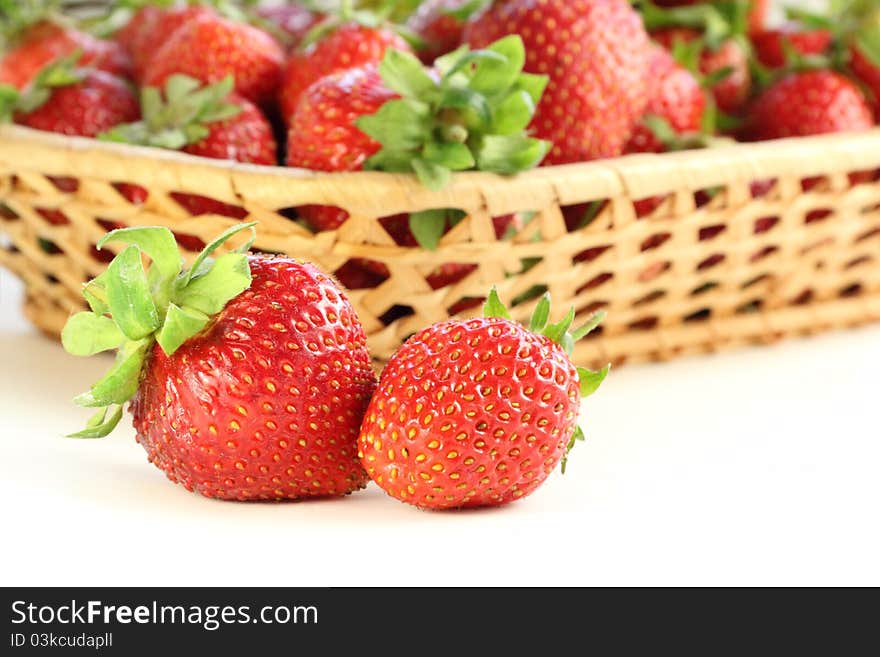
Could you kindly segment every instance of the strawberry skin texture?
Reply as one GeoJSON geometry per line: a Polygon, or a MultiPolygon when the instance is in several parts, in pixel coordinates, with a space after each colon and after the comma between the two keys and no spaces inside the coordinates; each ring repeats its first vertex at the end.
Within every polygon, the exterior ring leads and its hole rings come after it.
{"type": "Polygon", "coordinates": [[[11,85],[21,90],[47,65],[78,50],[83,54],[78,64],[106,71],[126,78],[131,72],[131,62],[125,50],[117,43],[96,38],[82,32],[48,23],[40,23],[29,30],[22,43],[8,51],[0,60],[0,83],[11,85]]]}
{"type": "Polygon", "coordinates": [[[284,54],[279,44],[268,34],[252,26],[209,15],[189,20],[179,27],[149,60],[144,73],[143,85],[161,87],[169,76],[176,73],[186,74],[205,83],[218,82],[230,74],[234,76],[236,93],[260,105],[266,105],[273,99],[281,77],[284,54]]]}
{"type": "Polygon", "coordinates": [[[800,30],[790,27],[785,27],[778,29],[765,31],[753,35],[752,40],[758,60],[765,66],[772,68],[779,68],[786,64],[785,45],[787,44],[796,52],[802,55],[816,55],[824,53],[832,41],[832,34],[827,30],[800,30]]]}
{"type": "Polygon", "coordinates": [[[358,444],[361,461],[373,480],[391,496],[419,507],[435,509],[501,505],[523,497],[534,491],[557,466],[575,429],[581,399],[576,369],[560,346],[508,320],[493,318],[445,322],[429,328],[409,339],[388,362],[366,413],[358,444]]]}
{"type": "Polygon", "coordinates": [[[314,82],[327,75],[373,63],[379,63],[388,49],[395,49],[411,53],[409,45],[398,35],[390,29],[365,27],[354,23],[342,25],[316,43],[303,50],[294,52],[289,58],[286,64],[280,94],[281,109],[285,120],[289,122],[296,110],[297,104],[302,95],[314,82]]]}
{"type": "Polygon", "coordinates": [[[432,63],[436,58],[452,51],[461,43],[465,22],[449,13],[466,5],[473,0],[428,0],[422,2],[416,11],[407,21],[407,27],[418,35],[425,41],[426,45],[418,54],[422,61],[428,64],[432,63]]]}
{"type": "Polygon", "coordinates": [[[169,357],[156,346],[146,367],[138,392],[132,404],[137,440],[145,447],[150,461],[163,470],[171,480],[208,497],[236,500],[290,499],[347,494],[364,486],[368,478],[357,460],[358,428],[375,385],[363,329],[352,307],[333,281],[312,265],[285,258],[251,257],[252,287],[231,301],[208,328],[169,357]]]}
{"type": "Polygon", "coordinates": [[[645,76],[649,51],[649,41],[640,17],[625,0],[510,0],[495,5],[466,24],[463,39],[474,48],[483,48],[505,35],[519,34],[525,43],[526,57],[525,72],[550,75],[549,83],[531,124],[533,136],[551,141],[554,147],[543,164],[562,164],[620,155],[634,125],[641,116],[647,102],[645,76]]]}
{"type": "MultiPolygon", "coordinates": [[[[697,79],[684,67],[677,63],[663,47],[655,46],[652,51],[648,71],[648,104],[645,114],[658,116],[666,120],[678,134],[700,132],[707,101],[697,79]]],[[[661,143],[644,123],[638,123],[625,149],[626,153],[639,152],[661,152],[665,149],[661,143]]]]}
{"type": "Polygon", "coordinates": [[[241,112],[233,117],[220,121],[209,123],[209,135],[197,143],[186,146],[183,150],[190,154],[210,158],[234,160],[240,162],[265,165],[276,165],[276,146],[271,124],[259,108],[245,98],[233,94],[229,100],[241,108],[241,112]]]}
{"type": "Polygon", "coordinates": [[[873,114],[863,94],[853,82],[840,74],[827,70],[819,70],[790,74],[774,84],[756,99],[750,110],[747,122],[747,136],[754,140],[763,140],[849,131],[867,130],[874,126],[873,114]]]}
{"type": "Polygon", "coordinates": [[[140,115],[139,103],[128,84],[122,79],[103,71],[87,69],[82,82],[54,89],[50,98],[39,108],[26,114],[17,113],[14,122],[36,129],[74,136],[93,137],[120,123],[137,120],[140,115]]]}

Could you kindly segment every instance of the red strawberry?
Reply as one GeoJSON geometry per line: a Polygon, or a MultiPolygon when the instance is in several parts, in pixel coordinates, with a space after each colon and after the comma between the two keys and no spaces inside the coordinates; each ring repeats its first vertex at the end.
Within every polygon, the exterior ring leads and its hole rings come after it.
{"type": "Polygon", "coordinates": [[[30,28],[18,44],[0,58],[0,84],[8,84],[22,90],[46,66],[64,57],[69,56],[78,51],[81,55],[80,64],[112,73],[122,77],[128,76],[131,72],[131,61],[123,49],[115,42],[98,39],[80,31],[46,22],[42,22],[30,28]]]}
{"type": "Polygon", "coordinates": [[[171,74],[182,73],[206,83],[218,82],[231,74],[235,80],[235,90],[242,96],[260,105],[267,104],[276,92],[281,76],[284,54],[279,44],[269,34],[249,25],[210,15],[188,20],[176,30],[148,61],[142,83],[147,86],[162,86],[171,74]]]}
{"type": "Polygon", "coordinates": [[[626,0],[510,0],[497,3],[466,25],[464,40],[474,47],[483,47],[505,35],[521,34],[526,48],[525,71],[549,75],[551,82],[530,126],[534,134],[551,142],[554,147],[544,163],[549,164],[576,162],[620,155],[647,102],[645,76],[649,53],[649,41],[639,16],[626,0]]]}
{"type": "Polygon", "coordinates": [[[202,16],[215,17],[217,13],[209,7],[200,5],[177,7],[166,9],[151,5],[146,5],[137,11],[130,20],[115,36],[116,41],[124,47],[131,56],[135,77],[141,78],[150,59],[161,45],[168,41],[178,28],[187,22],[202,16]]]}
{"type": "MultiPolygon", "coordinates": [[[[158,89],[150,87],[144,89],[142,104],[145,114],[143,121],[120,125],[100,136],[105,140],[178,149],[197,156],[256,164],[276,165],[276,146],[271,124],[256,105],[232,92],[233,82],[231,76],[213,85],[201,86],[197,80],[181,75],[171,75],[166,84],[164,99],[158,89]]],[[[216,214],[242,219],[248,214],[244,208],[223,203],[203,196],[174,192],[170,195],[193,215],[216,214]]]]}
{"type": "MultiPolygon", "coordinates": [[[[715,49],[707,47],[700,53],[699,64],[700,72],[708,77],[729,68],[729,74],[712,86],[712,91],[718,106],[724,112],[735,113],[742,109],[751,92],[751,76],[749,68],[748,53],[736,39],[726,39],[715,49]]],[[[700,38],[700,32],[686,28],[670,28],[653,32],[652,37],[667,49],[672,50],[677,42],[688,43],[700,38]]]]}
{"type": "Polygon", "coordinates": [[[395,49],[410,52],[409,46],[401,37],[389,28],[369,28],[356,23],[347,23],[336,28],[332,32],[306,48],[293,53],[286,63],[280,95],[280,102],[283,116],[286,121],[290,121],[300,97],[310,85],[327,75],[373,63],[379,63],[388,49],[395,49]]]}
{"type": "Polygon", "coordinates": [[[423,62],[432,63],[436,58],[454,50],[462,41],[462,35],[467,19],[485,6],[489,2],[476,2],[472,0],[427,0],[419,4],[417,11],[407,20],[407,27],[425,41],[425,47],[418,52],[423,62]]]}
{"type": "MultiPolygon", "coordinates": [[[[232,252],[210,261],[204,252],[194,265],[195,277],[180,272],[180,257],[170,232],[162,227],[115,231],[102,240],[132,243],[116,257],[104,274],[83,289],[94,311],[73,315],[61,335],[66,349],[77,356],[119,348],[121,365],[76,400],[78,404],[102,409],[78,437],[99,437],[110,433],[120,418],[123,404],[131,398],[137,440],[145,447],[150,461],[163,470],[170,480],[209,497],[234,500],[290,499],[347,494],[364,486],[367,478],[356,457],[358,429],[375,384],[363,328],[350,304],[333,280],[311,265],[283,257],[248,256],[232,252]],[[172,303],[155,305],[149,290],[170,290],[172,303]],[[151,287],[147,286],[142,261],[143,253],[152,259],[151,287]],[[110,287],[125,291],[121,298],[106,293],[110,287]]],[[[242,227],[237,227],[219,238],[221,242],[242,227]]]]}
{"type": "Polygon", "coordinates": [[[786,49],[790,48],[795,52],[801,55],[818,55],[824,53],[832,43],[832,35],[830,31],[822,29],[803,29],[793,23],[777,29],[764,31],[753,35],[752,40],[758,60],[765,66],[772,68],[780,68],[786,64],[786,49]]]}
{"type": "Polygon", "coordinates": [[[873,115],[864,95],[854,83],[838,73],[828,70],[816,70],[789,74],[773,84],[756,99],[750,109],[747,117],[746,136],[754,140],[763,140],[847,131],[869,130],[874,124],[873,115]]]}
{"type": "MultiPolygon", "coordinates": [[[[644,114],[662,118],[673,131],[679,134],[695,133],[700,132],[706,105],[706,99],[699,82],[686,68],[677,63],[667,50],[656,45],[652,50],[648,70],[648,104],[644,114]]],[[[660,152],[665,150],[664,146],[647,124],[643,120],[635,128],[625,148],[625,152],[660,152]]]]}
{"type": "Polygon", "coordinates": [[[500,505],[522,498],[536,490],[563,459],[578,438],[584,437],[577,425],[581,397],[593,393],[609,370],[594,372],[574,366],[569,356],[575,342],[597,324],[600,317],[575,333],[567,332],[575,315],[573,311],[561,324],[547,326],[549,300],[543,298],[529,329],[510,320],[493,289],[486,307],[488,318],[444,322],[425,329],[408,340],[389,360],[365,415],[358,444],[361,460],[371,478],[391,496],[422,508],[438,509],[500,505]]]}

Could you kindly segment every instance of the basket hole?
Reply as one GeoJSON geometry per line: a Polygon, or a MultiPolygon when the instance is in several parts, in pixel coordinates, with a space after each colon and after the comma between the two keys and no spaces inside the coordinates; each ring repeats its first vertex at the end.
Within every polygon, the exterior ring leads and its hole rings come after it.
{"type": "Polygon", "coordinates": [[[647,282],[656,279],[664,273],[671,269],[672,265],[670,261],[665,261],[661,262],[658,262],[648,266],[639,273],[638,278],[639,282],[647,282]]]}
{"type": "Polygon", "coordinates": [[[581,287],[577,289],[576,293],[579,294],[585,291],[598,288],[615,277],[611,272],[603,272],[593,278],[581,287]]]}
{"type": "Polygon", "coordinates": [[[866,171],[859,171],[848,174],[849,183],[853,186],[870,183],[878,180],[878,176],[880,176],[880,171],[874,170],[870,170],[866,171]]]}
{"type": "Polygon", "coordinates": [[[64,213],[56,209],[39,208],[35,208],[36,212],[47,222],[52,225],[56,225],[57,226],[69,224],[71,222],[64,213]]]}
{"type": "Polygon", "coordinates": [[[698,296],[705,293],[710,291],[718,287],[720,283],[713,281],[709,281],[693,289],[690,296],[698,296]]]}
{"type": "Polygon", "coordinates": [[[548,287],[545,285],[535,285],[530,288],[512,300],[511,306],[515,306],[523,304],[538,298],[548,291],[548,287]]]}
{"type": "Polygon", "coordinates": [[[180,247],[187,251],[198,253],[205,248],[206,244],[202,239],[194,235],[185,233],[173,232],[174,236],[180,247]]]}
{"type": "Polygon", "coordinates": [[[686,316],[683,320],[687,323],[694,322],[698,322],[705,321],[711,318],[712,312],[710,308],[704,308],[697,311],[686,316]]]}
{"type": "Polygon", "coordinates": [[[815,295],[814,291],[808,288],[804,290],[791,301],[791,305],[805,305],[810,303],[813,299],[815,295]]]}
{"type": "Polygon", "coordinates": [[[818,222],[823,221],[827,219],[832,216],[833,212],[832,210],[826,208],[824,209],[818,209],[808,212],[805,218],[805,224],[809,224],[818,222]]]}
{"type": "Polygon", "coordinates": [[[697,269],[698,271],[708,269],[718,265],[726,260],[726,255],[718,253],[717,254],[713,254],[703,260],[698,264],[697,269]]]}
{"type": "Polygon", "coordinates": [[[844,298],[855,297],[861,295],[864,291],[863,287],[861,283],[856,283],[843,288],[840,292],[840,297],[844,298]]]}
{"type": "Polygon", "coordinates": [[[772,280],[772,276],[769,274],[762,274],[748,280],[741,285],[741,289],[747,289],[756,285],[762,282],[772,280]]]}
{"type": "Polygon", "coordinates": [[[61,284],[58,278],[53,275],[48,273],[44,273],[44,279],[49,283],[53,285],[61,284]]]}
{"type": "Polygon", "coordinates": [[[756,220],[754,228],[754,233],[757,234],[765,233],[771,231],[780,222],[780,218],[777,216],[772,216],[770,217],[763,217],[756,220]]]}
{"type": "Polygon", "coordinates": [[[583,251],[575,256],[574,261],[575,263],[586,262],[590,262],[595,260],[600,256],[611,248],[609,244],[600,246],[592,247],[583,251]]]}
{"type": "Polygon", "coordinates": [[[90,255],[95,261],[106,264],[112,261],[115,256],[114,252],[108,249],[103,249],[99,250],[96,245],[92,244],[89,251],[90,255]]]}
{"type": "Polygon", "coordinates": [[[640,248],[644,252],[658,248],[670,239],[672,235],[668,232],[654,234],[643,241],[640,248]]]}
{"type": "Polygon", "coordinates": [[[464,312],[478,308],[485,302],[485,297],[466,297],[459,300],[447,308],[448,315],[457,315],[464,312]]]}
{"type": "Polygon", "coordinates": [[[433,291],[452,285],[461,281],[477,269],[477,265],[458,263],[448,263],[439,266],[426,276],[426,281],[433,291]]]}
{"type": "Polygon", "coordinates": [[[849,262],[845,265],[845,269],[852,269],[864,264],[868,264],[873,262],[873,257],[866,255],[854,259],[849,262]]]}
{"type": "Polygon", "coordinates": [[[171,192],[170,195],[174,201],[193,216],[199,216],[207,214],[214,214],[228,217],[236,219],[245,219],[248,215],[248,211],[239,206],[232,205],[222,202],[200,195],[177,192],[171,192]]]}
{"type": "Polygon", "coordinates": [[[712,187],[696,191],[694,195],[695,207],[700,208],[705,207],[717,199],[720,203],[723,197],[724,187],[712,187]]]}
{"type": "MultiPolygon", "coordinates": [[[[604,308],[608,307],[609,303],[607,301],[597,300],[598,301],[593,301],[577,309],[577,317],[588,317],[592,315],[596,312],[604,308]]],[[[605,325],[601,325],[589,335],[592,335],[601,329],[605,325]]]]}
{"type": "Polygon", "coordinates": [[[763,306],[763,301],[759,299],[755,299],[739,305],[735,310],[735,314],[747,314],[759,312],[763,306]]]}
{"type": "Polygon", "coordinates": [[[700,228],[699,233],[699,241],[707,241],[713,239],[727,230],[727,226],[724,224],[719,224],[717,225],[708,226],[700,228]]]}
{"type": "Polygon", "coordinates": [[[11,221],[18,220],[20,217],[8,206],[1,202],[0,203],[0,219],[7,221],[11,221]]]}
{"type": "Polygon", "coordinates": [[[62,253],[61,248],[57,244],[50,240],[45,238],[39,237],[41,238],[37,238],[37,242],[40,249],[45,253],[50,255],[54,255],[62,253]]]}
{"type": "Polygon", "coordinates": [[[646,331],[656,328],[659,323],[659,318],[656,316],[650,316],[631,322],[628,326],[629,329],[635,331],[646,331]]]}
{"type": "Polygon", "coordinates": [[[382,323],[387,326],[401,319],[415,315],[415,311],[411,306],[401,305],[395,305],[378,318],[382,323]]]}
{"type": "Polygon", "coordinates": [[[571,232],[579,230],[593,223],[607,203],[607,200],[597,200],[592,202],[562,207],[561,209],[567,230],[571,232]]]}
{"type": "Polygon", "coordinates": [[[149,195],[148,190],[138,185],[122,182],[113,182],[112,186],[125,200],[134,205],[141,205],[147,201],[149,195]]]}
{"type": "Polygon", "coordinates": [[[765,258],[779,251],[779,247],[775,246],[768,246],[761,249],[757,252],[750,256],[750,262],[755,262],[765,258]]]}
{"type": "Polygon", "coordinates": [[[666,291],[662,290],[655,290],[642,297],[634,302],[634,306],[637,307],[649,304],[659,300],[666,296],[666,291]]]}
{"type": "Polygon", "coordinates": [[[804,192],[813,191],[827,191],[830,187],[830,181],[827,177],[821,176],[815,176],[802,179],[800,180],[801,188],[804,192]]]}
{"type": "Polygon", "coordinates": [[[876,237],[880,237],[880,226],[864,233],[857,237],[856,241],[857,243],[869,240],[876,237]]]}
{"type": "Polygon", "coordinates": [[[334,275],[339,282],[346,288],[350,290],[355,290],[375,288],[387,279],[388,275],[382,275],[376,266],[368,266],[369,264],[376,265],[380,265],[381,263],[370,261],[366,262],[361,259],[351,259],[334,271],[334,275]]]}
{"type": "Polygon", "coordinates": [[[115,221],[108,219],[103,218],[99,218],[95,220],[102,228],[108,232],[125,227],[125,225],[120,222],[115,221]]]}
{"type": "Polygon", "coordinates": [[[776,183],[776,179],[753,181],[750,185],[750,193],[753,198],[761,198],[770,194],[776,183]]]}
{"type": "Polygon", "coordinates": [[[667,196],[654,196],[637,200],[633,203],[636,215],[639,218],[643,218],[653,214],[657,210],[658,210],[669,197],[667,196]]]}
{"type": "Polygon", "coordinates": [[[79,183],[75,178],[67,177],[59,177],[47,176],[48,180],[59,190],[66,193],[76,192],[79,187],[79,183]]]}

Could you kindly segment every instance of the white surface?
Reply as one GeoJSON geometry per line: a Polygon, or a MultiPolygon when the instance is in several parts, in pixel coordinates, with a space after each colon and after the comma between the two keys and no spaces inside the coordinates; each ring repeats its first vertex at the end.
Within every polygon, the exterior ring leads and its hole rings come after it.
{"type": "Polygon", "coordinates": [[[587,404],[588,442],[579,446],[564,477],[557,475],[531,497],[498,511],[422,513],[387,497],[376,487],[342,500],[280,504],[241,504],[210,501],[169,483],[134,441],[128,418],[114,436],[94,442],[61,438],[87,417],[68,401],[105,368],[107,361],[75,359],[28,327],[18,312],[20,288],[9,273],[0,269],[0,435],[0,495],[4,538],[0,543],[0,582],[4,585],[682,585],[880,585],[878,378],[880,335],[878,327],[660,365],[621,368],[587,404]]]}

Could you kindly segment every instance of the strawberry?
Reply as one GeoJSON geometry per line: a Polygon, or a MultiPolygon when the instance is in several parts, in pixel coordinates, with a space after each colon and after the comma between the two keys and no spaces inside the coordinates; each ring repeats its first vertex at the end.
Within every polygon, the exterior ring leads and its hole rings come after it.
{"type": "Polygon", "coordinates": [[[356,457],[358,429],[375,384],[363,328],[348,301],[333,280],[312,265],[281,256],[249,256],[237,251],[209,259],[217,247],[245,226],[235,226],[206,247],[189,270],[184,270],[173,236],[166,228],[128,228],[108,233],[98,246],[111,242],[128,243],[103,274],[86,285],[83,292],[93,311],[72,315],[61,336],[68,352],[83,356],[117,348],[117,362],[107,376],[75,400],[79,405],[101,409],[77,437],[95,438],[109,434],[121,418],[123,406],[130,398],[137,438],[150,458],[172,481],[208,497],[232,500],[292,499],[347,494],[364,486],[367,478],[356,457]],[[146,273],[143,256],[152,261],[146,273]]]}
{"type": "Polygon", "coordinates": [[[755,100],[749,111],[745,128],[745,135],[752,140],[764,140],[847,131],[869,130],[874,124],[872,112],[863,93],[852,81],[840,74],[829,70],[815,70],[789,74],[774,83],[755,100]]]}
{"type": "MultiPolygon", "coordinates": [[[[673,131],[681,135],[700,132],[706,108],[706,99],[699,82],[690,71],[676,62],[666,49],[655,45],[651,52],[648,69],[648,104],[644,114],[663,119],[673,131]]],[[[635,128],[625,148],[625,152],[661,152],[666,149],[644,118],[635,128]]]]}
{"type": "Polygon", "coordinates": [[[132,60],[134,74],[136,79],[141,79],[149,61],[159,46],[168,41],[178,28],[190,21],[203,16],[216,17],[216,12],[209,7],[201,5],[174,7],[167,9],[152,5],[145,5],[136,12],[125,26],[118,31],[115,36],[116,42],[126,49],[132,60]]]}
{"type": "Polygon", "coordinates": [[[482,47],[505,35],[520,34],[526,46],[526,72],[550,75],[547,90],[530,127],[535,136],[548,140],[554,145],[544,164],[562,164],[620,155],[624,146],[647,103],[645,75],[649,54],[649,41],[639,16],[626,0],[510,0],[494,3],[487,11],[471,19],[465,27],[463,39],[473,47],[482,47]]]}
{"type": "Polygon", "coordinates": [[[48,65],[60,59],[78,53],[82,54],[79,64],[108,72],[121,77],[127,77],[131,72],[131,62],[127,54],[117,43],[96,38],[72,28],[44,21],[29,28],[15,45],[0,58],[0,84],[9,84],[21,90],[30,83],[38,73],[48,65]]]}
{"type": "Polygon", "coordinates": [[[602,320],[598,315],[578,331],[568,332],[574,318],[574,309],[558,324],[549,324],[549,297],[542,297],[528,329],[512,321],[494,289],[485,305],[486,318],[443,322],[417,333],[395,352],[383,371],[377,389],[367,409],[358,442],[359,456],[370,477],[392,497],[422,508],[437,509],[503,505],[534,492],[565,457],[577,439],[584,438],[578,424],[581,398],[594,392],[608,373],[608,367],[596,372],[574,366],[570,357],[574,344],[602,320]]]}
{"type": "Polygon", "coordinates": [[[419,56],[423,62],[430,64],[437,58],[454,50],[462,41],[462,35],[466,21],[473,15],[484,9],[489,4],[488,0],[427,0],[422,2],[407,22],[407,27],[424,41],[424,45],[419,51],[419,56]]]}
{"type": "Polygon", "coordinates": [[[752,41],[757,59],[765,66],[771,68],[780,68],[786,65],[788,51],[801,55],[821,55],[830,47],[833,38],[830,30],[820,29],[805,29],[791,23],[776,29],[763,31],[752,36],[752,41]]]}
{"type": "Polygon", "coordinates": [[[272,100],[280,81],[284,56],[283,50],[272,36],[253,26],[212,15],[203,15],[183,22],[148,61],[144,70],[143,81],[144,86],[162,86],[171,75],[177,73],[184,74],[206,83],[218,82],[230,74],[235,78],[235,89],[238,94],[260,105],[266,105],[272,100]]]}
{"type": "MultiPolygon", "coordinates": [[[[257,106],[233,92],[234,82],[230,76],[213,85],[201,85],[198,80],[176,73],[167,79],[163,95],[156,87],[143,87],[141,103],[144,115],[143,119],[134,123],[118,125],[99,136],[103,140],[176,149],[198,156],[257,164],[276,165],[276,146],[271,125],[257,106]]],[[[174,192],[170,195],[192,215],[217,214],[241,219],[247,216],[247,211],[243,208],[226,204],[203,196],[174,192]]]]}
{"type": "Polygon", "coordinates": [[[309,86],[324,76],[372,63],[379,63],[388,49],[410,51],[409,44],[389,27],[367,27],[351,21],[339,26],[303,49],[295,51],[287,60],[280,92],[280,102],[283,118],[288,121],[293,115],[300,97],[309,86]]]}

